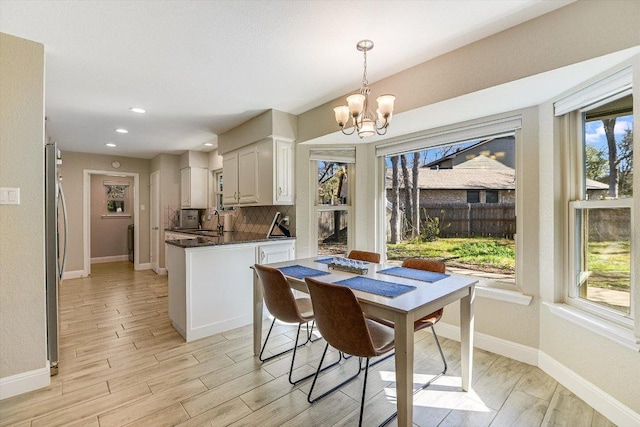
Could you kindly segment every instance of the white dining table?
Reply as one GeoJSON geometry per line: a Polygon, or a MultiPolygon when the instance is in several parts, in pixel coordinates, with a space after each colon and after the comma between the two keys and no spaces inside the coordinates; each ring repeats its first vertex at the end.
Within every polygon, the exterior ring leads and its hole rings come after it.
{"type": "MultiPolygon", "coordinates": [[[[353,291],[365,313],[394,322],[395,340],[395,362],[398,422],[399,427],[413,426],[413,414],[414,321],[427,315],[456,301],[460,300],[461,369],[461,382],[463,391],[470,391],[472,376],[474,313],[474,300],[476,279],[462,276],[451,275],[435,282],[428,282],[383,274],[378,271],[395,266],[391,265],[369,263],[367,273],[360,275],[373,279],[405,285],[415,286],[415,289],[395,297],[387,297],[357,290],[353,291]]],[[[314,257],[269,264],[270,267],[278,268],[297,265],[331,273],[317,276],[318,280],[331,283],[357,276],[355,274],[329,268],[327,264],[315,261],[327,256],[314,257]]],[[[263,303],[262,287],[254,270],[253,295],[253,312],[254,354],[259,355],[262,339],[263,303]]],[[[304,279],[286,276],[292,288],[308,294],[304,279]]]]}

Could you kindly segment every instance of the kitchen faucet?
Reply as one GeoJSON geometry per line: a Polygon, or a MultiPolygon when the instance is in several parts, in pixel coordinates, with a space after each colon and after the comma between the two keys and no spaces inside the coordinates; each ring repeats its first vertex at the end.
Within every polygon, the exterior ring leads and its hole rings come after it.
{"type": "Polygon", "coordinates": [[[219,210],[214,210],[214,213],[217,217],[217,228],[218,232],[223,232],[223,226],[224,225],[220,224],[220,215],[218,211],[219,210]]]}

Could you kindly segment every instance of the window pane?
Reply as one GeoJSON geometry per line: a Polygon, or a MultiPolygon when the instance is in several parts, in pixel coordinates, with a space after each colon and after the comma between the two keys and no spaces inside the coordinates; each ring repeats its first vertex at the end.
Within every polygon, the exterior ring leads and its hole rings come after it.
{"type": "Polygon", "coordinates": [[[480,201],[480,192],[477,190],[468,190],[467,193],[467,203],[479,203],[480,201]]]}
{"type": "Polygon", "coordinates": [[[585,194],[581,195],[584,200],[625,198],[633,196],[632,182],[633,178],[633,132],[632,95],[613,101],[585,114],[583,153],[585,194]]]}
{"type": "Polygon", "coordinates": [[[349,204],[347,164],[343,163],[318,161],[318,186],[317,205],[332,205],[349,204]]]}
{"type": "Polygon", "coordinates": [[[610,209],[577,209],[576,214],[579,227],[578,244],[580,249],[578,257],[578,297],[606,307],[630,314],[630,268],[631,264],[630,249],[630,208],[612,208],[610,209]]]}
{"type": "Polygon", "coordinates": [[[336,254],[345,255],[347,251],[348,210],[334,210],[330,211],[318,211],[318,255],[332,255],[336,254]]]}
{"type": "Polygon", "coordinates": [[[515,135],[471,141],[386,158],[386,187],[387,261],[400,264],[407,257],[421,257],[443,260],[451,272],[502,282],[511,285],[515,284],[515,162],[515,135]]]}
{"type": "Polygon", "coordinates": [[[486,203],[498,203],[498,191],[492,190],[487,190],[486,193],[486,203]]]}

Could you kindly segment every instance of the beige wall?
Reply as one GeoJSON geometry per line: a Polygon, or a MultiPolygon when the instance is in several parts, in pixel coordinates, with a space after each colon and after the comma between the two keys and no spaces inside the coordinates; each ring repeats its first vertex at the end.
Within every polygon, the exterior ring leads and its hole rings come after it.
{"type": "Polygon", "coordinates": [[[45,272],[44,235],[44,45],[0,33],[0,187],[20,187],[21,205],[0,205],[0,379],[46,367],[45,272]]]}
{"type": "Polygon", "coordinates": [[[297,131],[298,121],[296,116],[276,110],[269,110],[228,131],[218,136],[218,151],[221,156],[229,152],[271,136],[279,136],[295,140],[297,137],[297,131]]]}
{"type": "Polygon", "coordinates": [[[65,271],[69,272],[82,271],[84,267],[83,226],[83,176],[85,170],[113,172],[139,173],[140,212],[139,225],[139,263],[149,263],[149,194],[150,160],[124,157],[101,155],[62,151],[63,162],[61,168],[61,173],[63,177],[63,185],[66,197],[69,229],[68,255],[65,271]],[[117,159],[122,166],[118,169],[114,169],[110,164],[117,159]]]}
{"type": "MultiPolygon", "coordinates": [[[[640,2],[633,0],[621,1],[578,1],[552,12],[423,63],[369,85],[373,94],[393,93],[397,98],[394,115],[400,113],[495,86],[638,45],[640,41],[638,26],[640,14],[640,2]]],[[[332,108],[345,103],[344,95],[298,116],[298,141],[303,142],[338,131],[332,108]]]]}
{"type": "Polygon", "coordinates": [[[134,223],[133,212],[133,195],[134,181],[133,177],[117,177],[106,175],[91,175],[91,259],[97,258],[128,255],[128,226],[134,223]],[[107,214],[106,205],[106,201],[105,182],[115,182],[128,184],[128,189],[124,201],[125,211],[124,213],[130,217],[103,217],[107,214]]]}

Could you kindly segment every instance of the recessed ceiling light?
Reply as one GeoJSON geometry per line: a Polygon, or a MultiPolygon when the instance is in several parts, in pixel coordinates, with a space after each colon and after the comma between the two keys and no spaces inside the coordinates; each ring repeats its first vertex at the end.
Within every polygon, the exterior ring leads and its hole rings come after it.
{"type": "Polygon", "coordinates": [[[116,144],[112,143],[106,143],[105,145],[108,147],[116,147],[116,144]]]}
{"type": "Polygon", "coordinates": [[[128,132],[128,130],[121,128],[115,129],[116,132],[123,134],[127,134],[128,132]]]}
{"type": "Polygon", "coordinates": [[[138,107],[131,107],[128,109],[132,112],[142,114],[146,113],[146,110],[142,108],[138,107]]]}
{"type": "Polygon", "coordinates": [[[203,145],[208,147],[212,147],[213,145],[213,143],[207,142],[209,143],[204,143],[203,145]]]}

